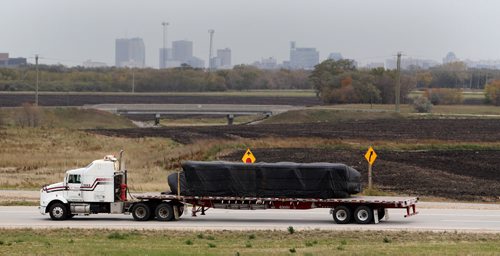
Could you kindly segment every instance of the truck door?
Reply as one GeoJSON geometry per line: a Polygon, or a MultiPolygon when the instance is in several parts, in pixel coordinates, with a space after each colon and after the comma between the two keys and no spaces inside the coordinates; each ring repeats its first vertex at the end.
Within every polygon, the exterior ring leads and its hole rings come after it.
{"type": "Polygon", "coordinates": [[[82,193],[81,188],[81,184],[80,175],[78,174],[69,174],[67,181],[68,186],[67,195],[67,200],[70,201],[74,202],[83,201],[82,193]]]}

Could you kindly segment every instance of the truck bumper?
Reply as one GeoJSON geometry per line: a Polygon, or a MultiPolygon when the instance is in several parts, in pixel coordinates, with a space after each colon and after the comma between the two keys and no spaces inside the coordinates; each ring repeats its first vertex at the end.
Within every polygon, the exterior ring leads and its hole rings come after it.
{"type": "Polygon", "coordinates": [[[41,214],[44,215],[46,214],[46,206],[40,206],[38,207],[41,214]]]}

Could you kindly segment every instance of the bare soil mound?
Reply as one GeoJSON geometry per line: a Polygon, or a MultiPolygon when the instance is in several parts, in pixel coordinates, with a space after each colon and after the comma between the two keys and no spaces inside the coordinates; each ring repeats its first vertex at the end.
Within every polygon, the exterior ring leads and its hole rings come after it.
{"type": "Polygon", "coordinates": [[[467,142],[500,142],[500,120],[490,119],[381,119],[379,120],[363,120],[338,123],[277,124],[236,125],[230,126],[186,127],[139,128],[123,129],[108,129],[90,130],[95,133],[111,136],[136,137],[166,137],[171,138],[181,143],[189,143],[201,139],[225,139],[238,137],[245,138],[257,138],[278,137],[282,138],[305,137],[312,137],[334,139],[359,139],[375,141],[380,140],[396,141],[401,140],[433,140],[467,142]]]}

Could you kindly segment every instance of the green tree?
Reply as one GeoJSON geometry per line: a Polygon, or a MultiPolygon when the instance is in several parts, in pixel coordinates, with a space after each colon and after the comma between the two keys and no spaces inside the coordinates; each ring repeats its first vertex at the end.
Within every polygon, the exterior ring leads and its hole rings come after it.
{"type": "Polygon", "coordinates": [[[355,71],[356,69],[355,65],[353,60],[344,59],[336,61],[332,59],[328,59],[315,66],[309,78],[318,96],[322,98],[322,94],[327,93],[331,93],[332,89],[340,89],[341,85],[336,80],[335,82],[335,77],[345,72],[355,71]]]}
{"type": "Polygon", "coordinates": [[[494,80],[492,81],[486,85],[485,89],[485,93],[486,101],[491,104],[498,106],[500,106],[500,80],[494,80]]]}

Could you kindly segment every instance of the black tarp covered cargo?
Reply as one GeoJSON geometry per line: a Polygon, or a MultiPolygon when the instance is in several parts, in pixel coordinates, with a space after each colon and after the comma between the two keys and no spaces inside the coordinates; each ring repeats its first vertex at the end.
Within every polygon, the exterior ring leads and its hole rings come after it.
{"type": "MultiPolygon", "coordinates": [[[[271,163],[257,163],[251,164],[216,161],[210,162],[188,161],[182,164],[183,170],[180,174],[180,187],[181,195],[190,196],[223,196],[246,197],[283,197],[306,198],[344,198],[361,191],[360,173],[354,169],[344,164],[328,163],[293,163],[289,162],[271,163]]],[[[173,193],[177,193],[178,174],[176,173],[168,176],[168,183],[173,193]]]]}

